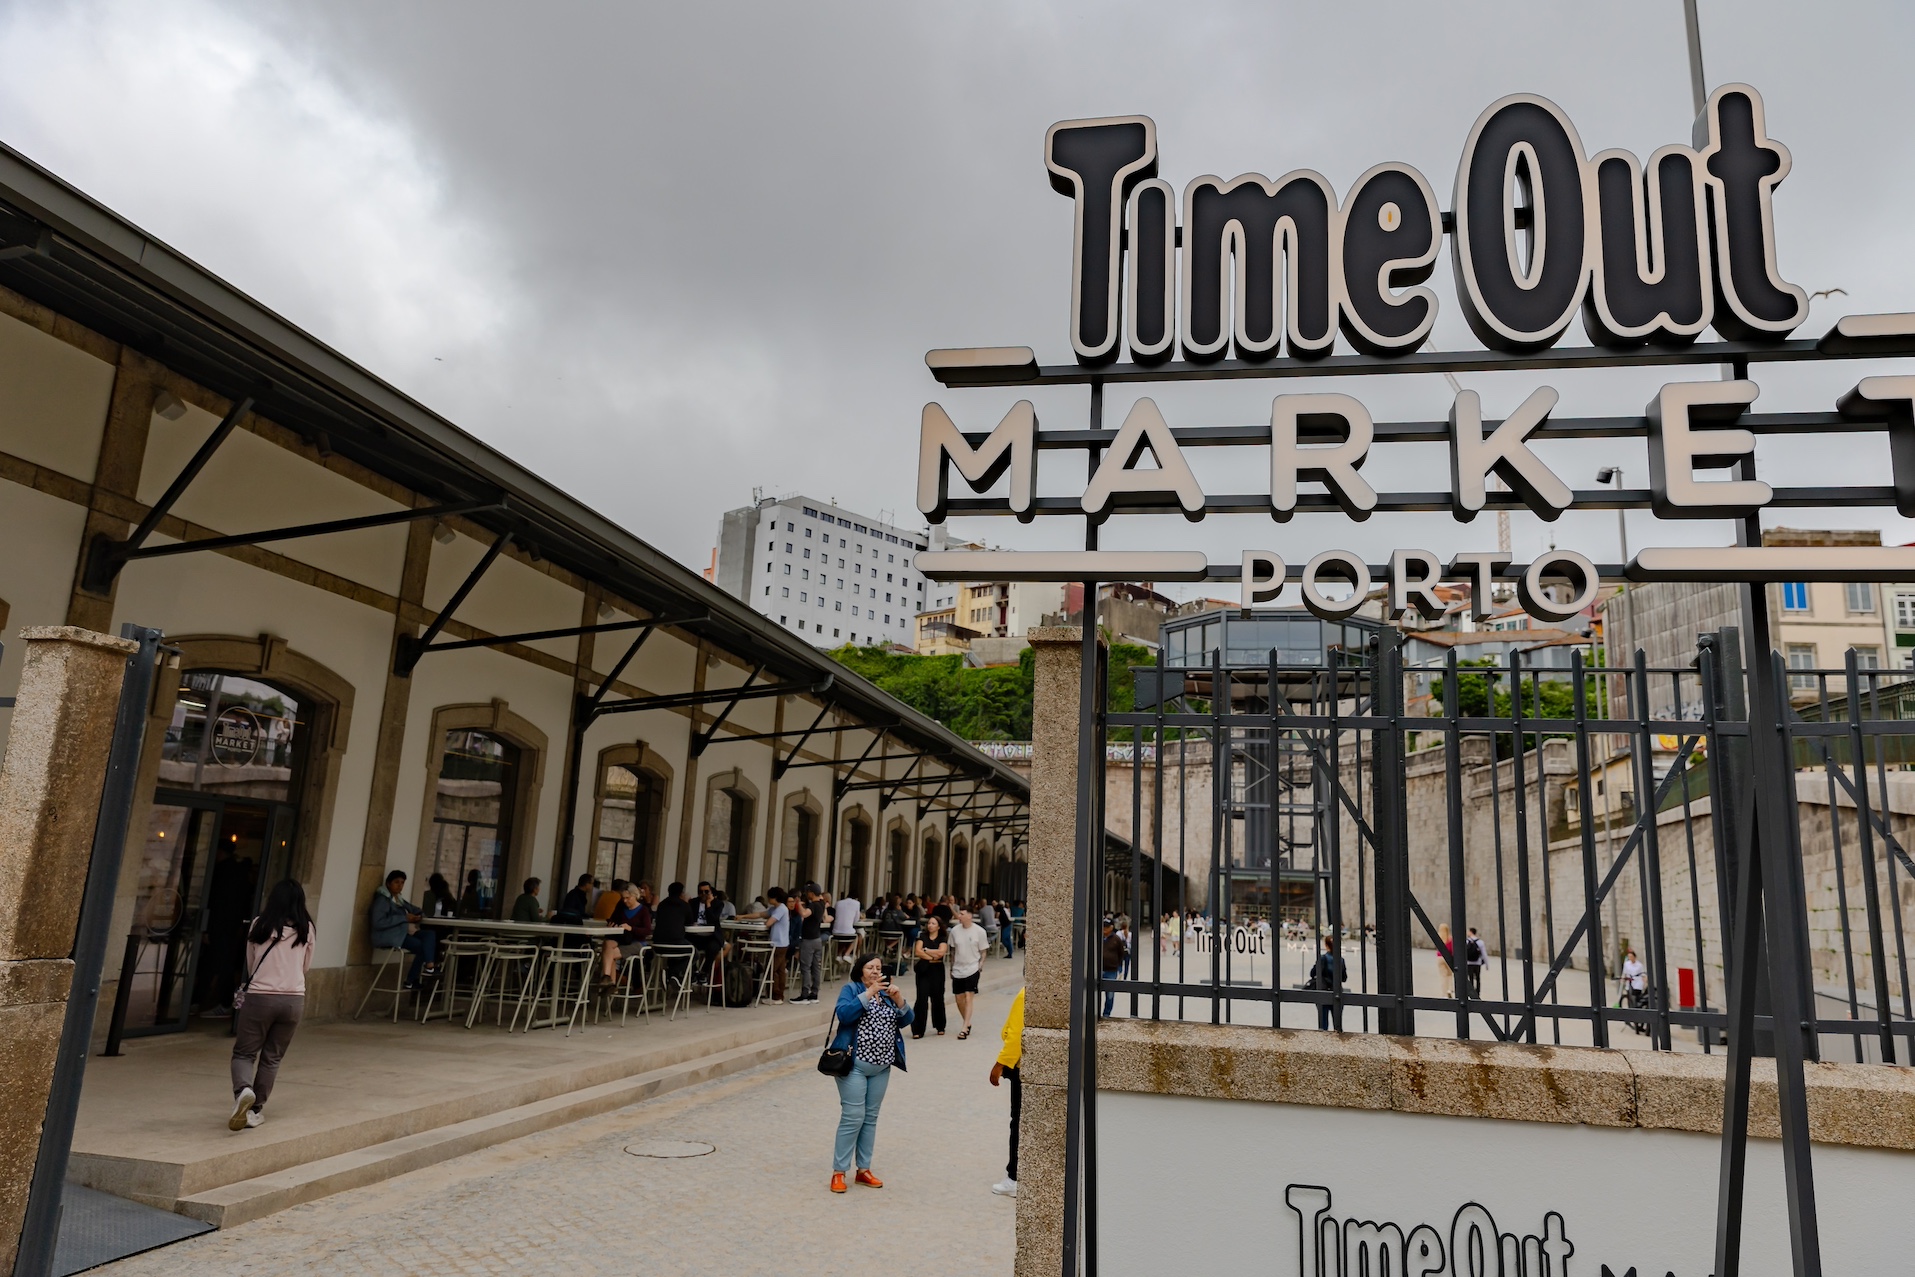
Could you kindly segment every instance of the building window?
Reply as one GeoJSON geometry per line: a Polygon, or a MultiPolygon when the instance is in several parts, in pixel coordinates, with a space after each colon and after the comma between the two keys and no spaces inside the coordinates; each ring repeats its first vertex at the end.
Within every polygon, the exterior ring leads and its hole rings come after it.
{"type": "Polygon", "coordinates": [[[793,550],[793,544],[789,542],[785,543],[784,551],[790,554],[793,550]]]}
{"type": "MultiPolygon", "coordinates": [[[[811,538],[813,535],[813,529],[808,526],[804,534],[806,538],[811,538]]],[[[807,551],[808,556],[809,551],[807,551]]]]}
{"type": "Polygon", "coordinates": [[[816,605],[820,608],[824,608],[825,600],[821,594],[819,598],[816,602],[816,605]]]}
{"type": "Polygon", "coordinates": [[[1870,582],[1849,582],[1845,587],[1847,610],[1852,613],[1870,613],[1876,610],[1874,587],[1870,582]]]}
{"type": "Polygon", "coordinates": [[[802,553],[802,557],[807,560],[811,558],[811,552],[810,548],[805,548],[802,553]]]}
{"type": "Polygon", "coordinates": [[[839,589],[843,589],[844,583],[842,578],[836,578],[835,586],[839,589]]]}
{"type": "Polygon", "coordinates": [[[807,592],[801,591],[799,597],[800,601],[804,602],[808,601],[808,597],[807,592]]]}
{"type": "MultiPolygon", "coordinates": [[[[788,615],[780,615],[780,625],[788,624],[788,615]]],[[[802,626],[802,622],[800,622],[800,626],[802,626]]]]}
{"type": "Polygon", "coordinates": [[[1880,649],[1873,646],[1859,646],[1854,649],[1856,655],[1858,668],[1862,670],[1874,670],[1882,668],[1880,649]]]}
{"type": "Polygon", "coordinates": [[[837,628],[833,628],[833,637],[839,637],[840,632],[837,628]]]}
{"type": "Polygon", "coordinates": [[[790,575],[792,571],[792,565],[788,563],[784,565],[784,575],[790,575]]]}
{"type": "MultiPolygon", "coordinates": [[[[1814,644],[1789,644],[1787,650],[1787,665],[1791,670],[1812,671],[1816,666],[1816,649],[1814,644]]],[[[1816,677],[1812,674],[1791,674],[1789,681],[1791,689],[1813,691],[1816,686],[1816,677]]]]}
{"type": "Polygon", "coordinates": [[[1783,605],[1784,611],[1805,612],[1810,609],[1808,586],[1806,582],[1787,582],[1782,585],[1783,605]]]}
{"type": "Polygon", "coordinates": [[[600,799],[597,851],[592,870],[608,881],[615,876],[635,880],[657,878],[657,850],[662,834],[666,787],[662,778],[649,771],[625,763],[605,766],[600,799]]]}
{"type": "Polygon", "coordinates": [[[790,594],[789,587],[782,587],[781,597],[789,598],[790,594]]]}
{"type": "MultiPolygon", "coordinates": [[[[834,611],[842,611],[844,607],[843,601],[837,601],[834,607],[834,611]]],[[[835,637],[835,630],[834,635],[835,637]]]]}
{"type": "Polygon", "coordinates": [[[767,586],[765,589],[765,595],[769,598],[771,587],[767,586]]]}
{"type": "Polygon", "coordinates": [[[499,886],[511,838],[520,750],[492,734],[470,729],[453,729],[446,732],[435,791],[431,872],[445,875],[461,899],[461,908],[475,916],[497,917],[499,886]],[[463,898],[476,872],[476,890],[469,905],[463,898]]]}
{"type": "Polygon", "coordinates": [[[1915,630],[1915,594],[1901,593],[1894,597],[1894,617],[1896,628],[1915,630]]]}

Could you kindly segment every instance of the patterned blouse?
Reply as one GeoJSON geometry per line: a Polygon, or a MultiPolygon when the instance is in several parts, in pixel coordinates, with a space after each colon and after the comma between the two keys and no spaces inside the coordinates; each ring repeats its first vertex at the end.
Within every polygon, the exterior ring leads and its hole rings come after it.
{"type": "Polygon", "coordinates": [[[897,1020],[896,1008],[888,997],[879,996],[874,1005],[868,1006],[858,1023],[853,1053],[856,1060],[879,1066],[889,1066],[895,1062],[896,1052],[897,1020]]]}

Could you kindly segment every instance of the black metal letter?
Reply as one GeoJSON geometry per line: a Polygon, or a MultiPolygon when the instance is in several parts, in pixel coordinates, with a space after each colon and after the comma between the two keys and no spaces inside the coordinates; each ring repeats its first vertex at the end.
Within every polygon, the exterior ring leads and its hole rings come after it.
{"type": "Polygon", "coordinates": [[[1155,174],[1157,159],[1154,123],[1145,116],[1132,116],[1066,121],[1053,125],[1046,136],[1045,160],[1054,190],[1073,196],[1075,207],[1071,341],[1079,362],[1090,367],[1109,363],[1117,357],[1120,341],[1122,222],[1127,196],[1137,182],[1155,174]]]}
{"type": "Polygon", "coordinates": [[[1335,342],[1339,290],[1333,287],[1330,223],[1337,205],[1333,189],[1322,175],[1301,169],[1273,182],[1255,173],[1226,182],[1213,176],[1196,177],[1186,188],[1184,199],[1184,349],[1187,359],[1208,360],[1221,357],[1234,335],[1238,358],[1258,359],[1274,357],[1287,331],[1291,356],[1326,354],[1335,342]],[[1285,323],[1277,321],[1281,304],[1285,323]]]}
{"type": "Polygon", "coordinates": [[[1597,251],[1592,254],[1593,279],[1584,306],[1584,327],[1594,343],[1628,347],[1652,340],[1687,344],[1703,331],[1713,318],[1703,174],[1700,158],[1688,147],[1671,146],[1658,149],[1649,160],[1646,183],[1633,154],[1622,150],[1603,151],[1592,159],[1598,222],[1597,251]]]}
{"type": "Polygon", "coordinates": [[[1441,213],[1427,180],[1411,166],[1389,163],[1376,166],[1357,179],[1344,201],[1341,282],[1343,297],[1342,332],[1354,347],[1368,354],[1383,356],[1409,353],[1424,345],[1439,308],[1432,290],[1414,287],[1431,277],[1440,244],[1441,213]]]}

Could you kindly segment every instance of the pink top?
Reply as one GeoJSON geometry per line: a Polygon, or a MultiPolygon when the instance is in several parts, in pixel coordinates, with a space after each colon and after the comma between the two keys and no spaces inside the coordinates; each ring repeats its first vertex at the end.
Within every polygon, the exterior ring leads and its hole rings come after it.
{"type": "Polygon", "coordinates": [[[295,933],[289,925],[281,928],[278,943],[247,943],[247,971],[253,973],[248,988],[248,993],[290,995],[303,995],[305,991],[305,976],[312,963],[316,937],[310,934],[304,944],[294,945],[295,933]]]}

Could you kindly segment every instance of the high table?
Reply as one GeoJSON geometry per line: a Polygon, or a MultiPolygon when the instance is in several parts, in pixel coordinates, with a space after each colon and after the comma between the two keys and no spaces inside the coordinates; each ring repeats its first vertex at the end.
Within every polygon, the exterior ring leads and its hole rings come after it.
{"type": "MultiPolygon", "coordinates": [[[[625,934],[624,928],[596,922],[578,924],[541,922],[531,923],[503,920],[440,917],[420,919],[422,924],[446,929],[454,934],[464,931],[501,936],[532,938],[535,942],[550,938],[555,946],[568,936],[602,939],[619,937],[625,934]]],[[[554,981],[547,1018],[528,1022],[527,1028],[556,1027],[558,1020],[559,995],[558,982],[554,981]]],[[[451,998],[447,997],[445,1014],[449,1019],[451,998]]]]}

